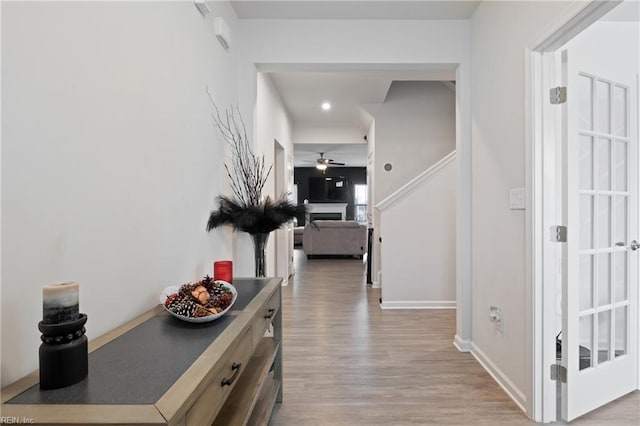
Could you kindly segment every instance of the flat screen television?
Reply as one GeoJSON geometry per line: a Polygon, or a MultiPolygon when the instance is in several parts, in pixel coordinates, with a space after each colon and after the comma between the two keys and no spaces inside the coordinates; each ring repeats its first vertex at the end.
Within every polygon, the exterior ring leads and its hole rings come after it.
{"type": "Polygon", "coordinates": [[[347,179],[344,177],[309,177],[309,202],[348,202],[348,192],[347,179]]]}

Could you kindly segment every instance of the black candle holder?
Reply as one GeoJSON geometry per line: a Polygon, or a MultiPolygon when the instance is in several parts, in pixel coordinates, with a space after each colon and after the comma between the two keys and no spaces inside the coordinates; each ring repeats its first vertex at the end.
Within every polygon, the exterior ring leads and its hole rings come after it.
{"type": "Polygon", "coordinates": [[[57,324],[50,324],[39,322],[38,327],[42,334],[41,338],[42,342],[39,349],[40,369],[40,389],[56,389],[74,384],[84,379],[88,373],[88,348],[85,325],[87,318],[86,314],[79,314],[79,319],[57,324]]]}

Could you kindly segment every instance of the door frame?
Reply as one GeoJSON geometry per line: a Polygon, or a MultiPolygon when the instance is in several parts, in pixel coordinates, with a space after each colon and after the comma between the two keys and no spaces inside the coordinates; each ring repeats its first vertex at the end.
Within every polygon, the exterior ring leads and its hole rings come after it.
{"type": "MultiPolygon", "coordinates": [[[[289,240],[288,235],[292,227],[288,224],[274,232],[275,272],[275,276],[283,277],[282,287],[288,285],[289,275],[289,263],[290,251],[288,245],[289,240]]],[[[274,197],[278,197],[282,194],[286,194],[289,190],[288,183],[289,175],[287,171],[286,156],[286,149],[277,139],[273,139],[273,163],[274,185],[274,197]]]]}
{"type": "Polygon", "coordinates": [[[530,400],[527,401],[527,415],[536,421],[552,422],[557,420],[556,383],[550,379],[550,367],[556,360],[555,338],[556,332],[556,292],[559,276],[559,254],[562,248],[558,243],[551,243],[549,226],[563,225],[560,217],[562,169],[559,161],[561,153],[559,108],[553,109],[549,102],[549,88],[559,83],[558,64],[553,61],[554,53],[561,47],[623,1],[614,0],[606,2],[573,2],[547,30],[529,44],[532,48],[525,49],[525,74],[526,88],[525,105],[526,127],[525,181],[527,204],[532,207],[526,210],[526,253],[527,305],[527,339],[532,350],[527,354],[528,379],[530,400]]]}

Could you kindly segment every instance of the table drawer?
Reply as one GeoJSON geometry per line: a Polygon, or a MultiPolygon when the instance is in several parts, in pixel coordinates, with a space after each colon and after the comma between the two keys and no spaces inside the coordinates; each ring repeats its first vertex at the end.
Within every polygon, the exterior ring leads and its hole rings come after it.
{"type": "Polygon", "coordinates": [[[264,335],[269,325],[280,308],[280,289],[278,288],[270,298],[257,313],[253,320],[253,346],[255,348],[264,335]]]}
{"type": "Polygon", "coordinates": [[[223,361],[216,366],[210,382],[186,414],[186,426],[195,426],[210,425],[213,421],[236,383],[238,378],[247,366],[253,350],[252,334],[250,329],[233,347],[223,358],[223,361]]]}

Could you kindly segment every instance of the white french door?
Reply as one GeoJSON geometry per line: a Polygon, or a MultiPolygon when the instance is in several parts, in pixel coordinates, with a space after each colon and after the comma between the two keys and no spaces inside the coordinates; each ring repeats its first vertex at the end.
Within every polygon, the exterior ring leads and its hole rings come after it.
{"type": "Polygon", "coordinates": [[[564,263],[563,292],[563,330],[562,363],[567,369],[567,380],[562,385],[562,419],[569,421],[638,388],[638,275],[638,205],[637,66],[624,66],[624,58],[611,53],[618,47],[599,45],[595,42],[580,44],[579,40],[562,52],[563,78],[567,87],[567,103],[563,106],[564,178],[564,211],[568,232],[564,263]]]}

